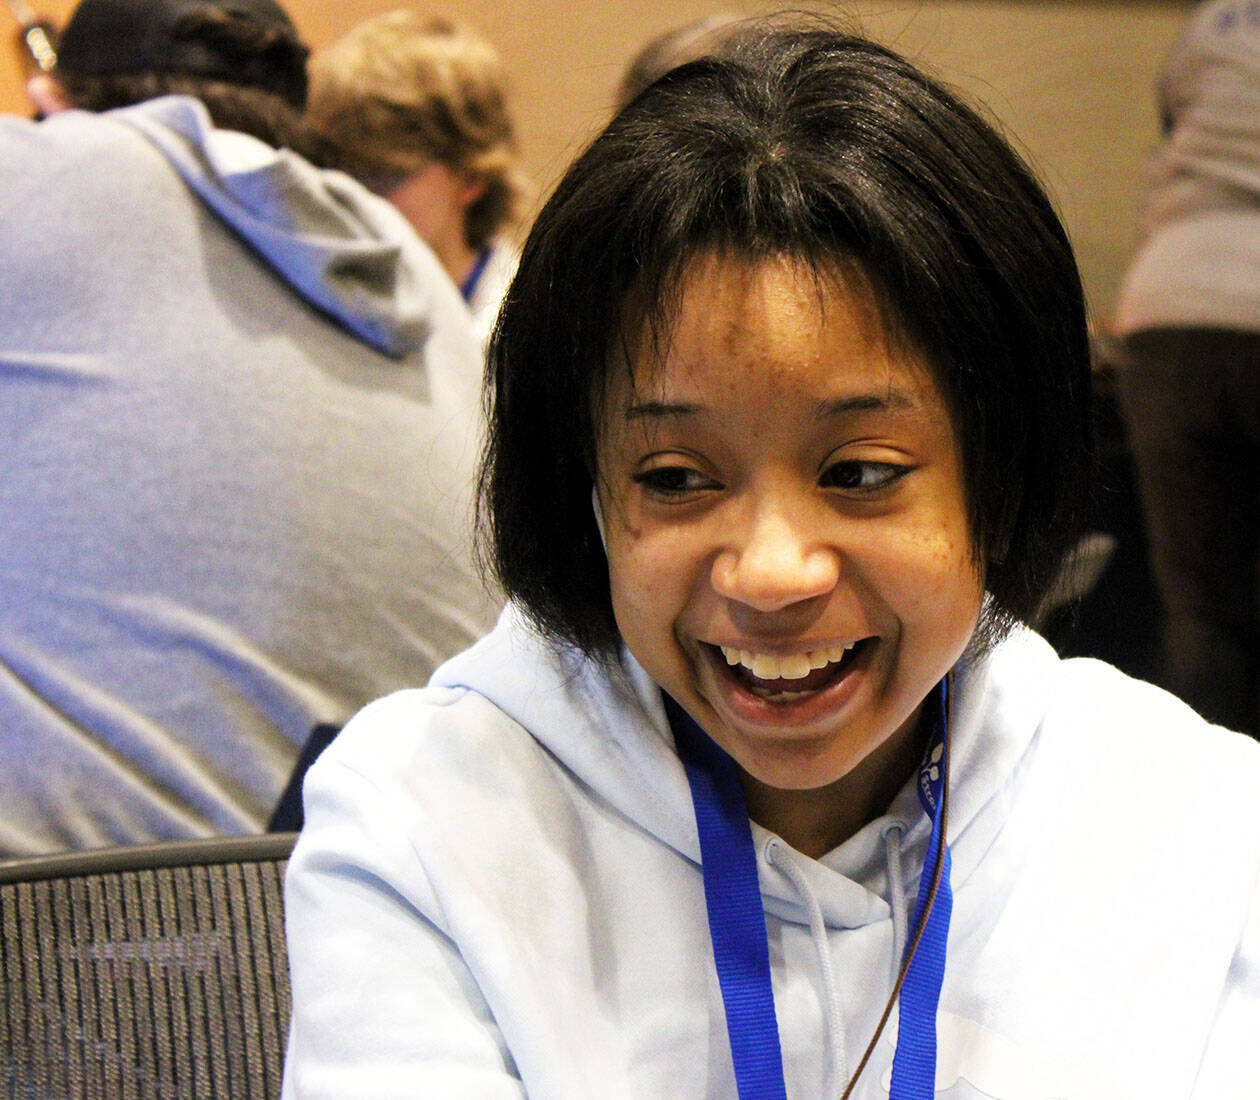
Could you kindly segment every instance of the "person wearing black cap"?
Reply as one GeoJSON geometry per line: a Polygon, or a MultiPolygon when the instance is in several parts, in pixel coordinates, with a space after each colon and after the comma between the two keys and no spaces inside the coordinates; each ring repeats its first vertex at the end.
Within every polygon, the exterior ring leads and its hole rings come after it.
{"type": "Polygon", "coordinates": [[[306,51],[288,17],[269,0],[84,0],[66,25],[52,79],[33,83],[44,121],[0,118],[0,431],[6,454],[0,508],[0,856],[263,829],[312,726],[341,722],[374,696],[425,681],[437,662],[476,639],[495,612],[474,570],[467,531],[477,436],[481,350],[468,311],[437,260],[396,210],[343,174],[321,170],[300,154],[306,51]]]}
{"type": "Polygon", "coordinates": [[[305,155],[320,160],[317,142],[301,121],[307,96],[306,49],[287,13],[269,0],[82,0],[59,36],[54,70],[33,75],[27,85],[28,96],[40,117],[71,106],[99,112],[170,94],[192,94],[203,103],[217,126],[247,132],[273,145],[299,146],[305,155]]]}

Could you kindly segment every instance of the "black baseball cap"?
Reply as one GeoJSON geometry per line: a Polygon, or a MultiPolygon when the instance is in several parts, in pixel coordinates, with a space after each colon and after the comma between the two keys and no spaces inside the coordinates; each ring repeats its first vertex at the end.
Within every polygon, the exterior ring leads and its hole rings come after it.
{"type": "Polygon", "coordinates": [[[280,95],[300,108],[305,101],[307,53],[289,16],[272,0],[82,0],[60,33],[57,49],[57,71],[68,75],[95,76],[147,72],[178,73],[263,89],[280,95]],[[264,51],[244,57],[215,34],[200,35],[187,29],[186,16],[217,11],[257,24],[261,30],[275,29],[291,41],[293,49],[264,51]]]}

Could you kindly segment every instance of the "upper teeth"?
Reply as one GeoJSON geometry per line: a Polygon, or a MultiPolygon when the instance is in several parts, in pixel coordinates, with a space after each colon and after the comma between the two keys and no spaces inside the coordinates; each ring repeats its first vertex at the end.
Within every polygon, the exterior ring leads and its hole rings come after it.
{"type": "Polygon", "coordinates": [[[843,658],[844,654],[852,648],[852,644],[840,644],[783,657],[739,649],[727,646],[719,647],[729,665],[742,665],[760,679],[802,679],[811,672],[843,658]]]}

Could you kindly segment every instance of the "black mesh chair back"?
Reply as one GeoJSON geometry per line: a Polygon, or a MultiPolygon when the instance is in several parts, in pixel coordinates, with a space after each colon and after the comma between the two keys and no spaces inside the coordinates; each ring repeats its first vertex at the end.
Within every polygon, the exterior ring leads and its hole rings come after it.
{"type": "Polygon", "coordinates": [[[41,1100],[197,1100],[220,1097],[243,1100],[279,1097],[290,1000],[283,922],[282,878],[295,836],[276,834],[96,850],[0,863],[0,1096],[41,1100]]]}

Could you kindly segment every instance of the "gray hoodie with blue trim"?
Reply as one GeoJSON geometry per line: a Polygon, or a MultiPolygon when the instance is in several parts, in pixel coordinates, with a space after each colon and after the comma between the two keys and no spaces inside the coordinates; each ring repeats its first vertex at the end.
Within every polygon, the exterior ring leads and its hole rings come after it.
{"type": "Polygon", "coordinates": [[[67,111],[41,123],[0,119],[0,811],[0,856],[262,828],[312,724],[339,721],[383,691],[424,682],[434,666],[481,634],[493,610],[472,569],[467,535],[477,434],[481,352],[466,308],[434,257],[392,208],[353,182],[241,134],[216,130],[197,101],[176,96],[101,115],[67,111]]]}

